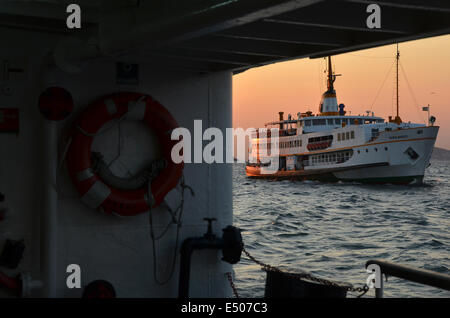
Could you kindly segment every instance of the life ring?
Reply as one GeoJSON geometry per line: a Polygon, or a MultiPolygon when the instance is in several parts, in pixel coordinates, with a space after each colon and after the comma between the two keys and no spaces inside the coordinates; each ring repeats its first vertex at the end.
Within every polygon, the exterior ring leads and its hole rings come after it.
{"type": "Polygon", "coordinates": [[[97,209],[108,214],[114,213],[123,216],[129,216],[139,214],[150,210],[150,207],[156,207],[162,202],[167,193],[175,187],[182,175],[183,163],[175,164],[171,158],[171,151],[173,146],[177,141],[171,140],[171,131],[179,126],[170,113],[158,102],[148,95],[137,93],[122,92],[103,97],[92,104],[84,110],[76,122],[73,130],[71,143],[67,155],[67,164],[70,177],[78,192],[82,201],[91,208],[97,209]],[[93,169],[91,147],[94,137],[99,131],[103,125],[114,119],[142,120],[158,137],[162,156],[166,162],[166,166],[151,182],[151,186],[147,184],[141,188],[133,190],[118,189],[107,185],[93,169]]]}

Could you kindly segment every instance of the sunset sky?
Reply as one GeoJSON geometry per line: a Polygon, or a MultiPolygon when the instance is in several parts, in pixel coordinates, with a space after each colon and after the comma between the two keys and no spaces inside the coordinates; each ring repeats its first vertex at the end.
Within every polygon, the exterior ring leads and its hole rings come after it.
{"type": "MultiPolygon", "coordinates": [[[[322,93],[326,90],[325,59],[301,59],[255,68],[234,76],[233,81],[233,127],[264,127],[264,123],[278,119],[278,112],[283,111],[294,116],[299,112],[310,110],[316,113],[322,93]]],[[[402,43],[400,45],[400,62],[406,73],[413,94],[412,95],[400,67],[400,116],[404,122],[412,122],[425,123],[427,116],[422,110],[422,106],[431,105],[431,114],[437,118],[436,124],[441,127],[436,145],[450,150],[450,35],[438,37],[402,43]]],[[[343,74],[335,81],[338,103],[344,103],[352,115],[365,114],[367,110],[374,111],[376,116],[386,118],[390,115],[395,115],[395,64],[396,45],[391,45],[334,56],[333,64],[336,74],[343,74]],[[385,82],[384,87],[380,90],[390,68],[390,73],[385,82]]]]}

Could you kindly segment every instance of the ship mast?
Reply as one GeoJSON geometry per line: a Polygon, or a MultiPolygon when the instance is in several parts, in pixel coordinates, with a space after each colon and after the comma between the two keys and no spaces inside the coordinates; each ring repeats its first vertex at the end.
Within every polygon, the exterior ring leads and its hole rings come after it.
{"type": "Polygon", "coordinates": [[[397,48],[396,63],[396,111],[397,109],[396,115],[396,119],[399,118],[400,118],[399,115],[399,59],[400,55],[398,46],[398,42],[397,44],[397,48]]]}
{"type": "Polygon", "coordinates": [[[329,92],[332,92],[334,90],[334,86],[333,85],[336,78],[335,77],[333,74],[332,68],[331,57],[332,56],[328,56],[328,75],[327,88],[329,92]]]}
{"type": "Polygon", "coordinates": [[[333,87],[332,74],[332,69],[331,58],[332,57],[328,56],[328,75],[327,88],[329,92],[333,87]]]}
{"type": "Polygon", "coordinates": [[[336,93],[334,89],[334,82],[339,74],[334,74],[332,67],[331,56],[328,56],[328,64],[327,87],[327,92],[323,93],[321,101],[319,105],[319,114],[322,116],[327,116],[338,115],[338,106],[336,97],[336,93]]]}
{"type": "Polygon", "coordinates": [[[394,119],[392,119],[392,116],[389,116],[389,122],[400,124],[402,123],[402,121],[399,115],[399,61],[400,55],[398,46],[398,42],[397,44],[396,64],[396,115],[394,119]]]}

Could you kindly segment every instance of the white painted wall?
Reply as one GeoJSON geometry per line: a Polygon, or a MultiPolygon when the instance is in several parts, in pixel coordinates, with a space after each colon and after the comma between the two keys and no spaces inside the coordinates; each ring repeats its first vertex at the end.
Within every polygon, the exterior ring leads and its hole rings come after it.
{"type": "MultiPolygon", "coordinates": [[[[193,130],[193,119],[203,119],[204,129],[208,126],[223,128],[232,127],[231,73],[227,72],[208,75],[202,75],[154,70],[141,63],[140,68],[141,81],[139,87],[115,85],[115,62],[106,60],[89,63],[80,74],[71,75],[58,71],[49,76],[40,71],[41,55],[52,44],[52,40],[38,39],[32,33],[19,33],[15,35],[10,31],[0,31],[0,35],[12,38],[7,49],[3,44],[0,50],[0,59],[16,60],[27,70],[24,74],[16,76],[11,84],[15,90],[12,96],[0,95],[0,107],[20,107],[20,135],[0,134],[0,191],[5,192],[11,212],[7,221],[0,223],[0,246],[8,238],[25,238],[27,249],[19,270],[31,271],[35,279],[39,276],[39,212],[43,168],[41,147],[43,143],[42,119],[37,107],[38,96],[43,87],[41,82],[53,82],[71,91],[77,108],[69,120],[58,124],[60,148],[64,145],[64,136],[69,125],[79,111],[103,95],[120,91],[136,91],[149,94],[161,102],[172,114],[181,126],[193,130]],[[28,42],[29,48],[24,50],[23,42],[28,42]]],[[[57,265],[55,275],[57,282],[56,296],[61,297],[80,297],[82,290],[70,290],[66,288],[66,266],[73,263],[81,265],[83,286],[96,279],[107,279],[114,285],[119,297],[176,297],[178,290],[178,277],[179,255],[175,273],[171,281],[165,286],[158,286],[153,279],[153,261],[147,214],[128,218],[121,218],[105,215],[85,207],[79,200],[64,168],[59,174],[57,265]]],[[[218,218],[213,231],[218,235],[222,234],[221,229],[232,223],[232,171],[230,165],[186,164],[185,169],[186,182],[195,190],[195,198],[187,195],[180,241],[192,236],[202,236],[206,230],[205,216],[218,218]]],[[[221,252],[194,252],[191,276],[191,297],[226,297],[232,294],[224,273],[231,271],[231,266],[221,261],[221,252]]],[[[112,167],[117,174],[125,174],[124,164],[130,171],[144,163],[138,156],[151,158],[151,136],[141,124],[125,123],[121,126],[122,132],[122,157],[112,167]]],[[[159,274],[164,278],[170,265],[174,247],[175,225],[165,237],[157,243],[159,274]]],[[[103,151],[108,160],[114,158],[118,137],[116,127],[105,136],[99,137],[93,146],[103,151]]],[[[161,231],[169,219],[165,211],[158,209],[153,212],[157,232],[161,231]]]]}

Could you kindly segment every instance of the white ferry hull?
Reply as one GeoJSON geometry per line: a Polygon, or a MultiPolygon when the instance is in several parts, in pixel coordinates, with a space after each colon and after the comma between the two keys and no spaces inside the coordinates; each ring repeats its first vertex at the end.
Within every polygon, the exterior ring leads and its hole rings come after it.
{"type": "MultiPolygon", "coordinates": [[[[409,162],[405,157],[402,163],[392,163],[386,166],[357,169],[353,169],[340,172],[335,172],[334,174],[337,179],[344,181],[359,181],[363,180],[367,182],[373,182],[382,181],[386,182],[393,181],[409,183],[415,182],[416,183],[422,183],[425,171],[429,164],[432,151],[434,145],[434,141],[429,140],[425,141],[420,141],[408,143],[404,145],[412,146],[416,148],[420,147],[423,149],[421,157],[413,163],[409,162]]],[[[396,149],[395,152],[401,152],[396,149]]]]}
{"type": "MultiPolygon", "coordinates": [[[[333,164],[317,166],[308,166],[301,170],[281,171],[277,171],[272,174],[262,174],[259,167],[246,166],[246,172],[249,177],[286,179],[315,180],[337,182],[335,181],[370,183],[382,183],[407,184],[422,183],[426,169],[429,165],[436,138],[438,133],[439,127],[421,127],[422,134],[418,135],[416,129],[396,131],[385,134],[382,139],[359,146],[351,147],[353,154],[352,158],[343,164],[333,164]],[[410,148],[419,156],[415,160],[407,153],[410,148]]],[[[320,154],[320,152],[312,152],[315,154],[320,154]]]]}

